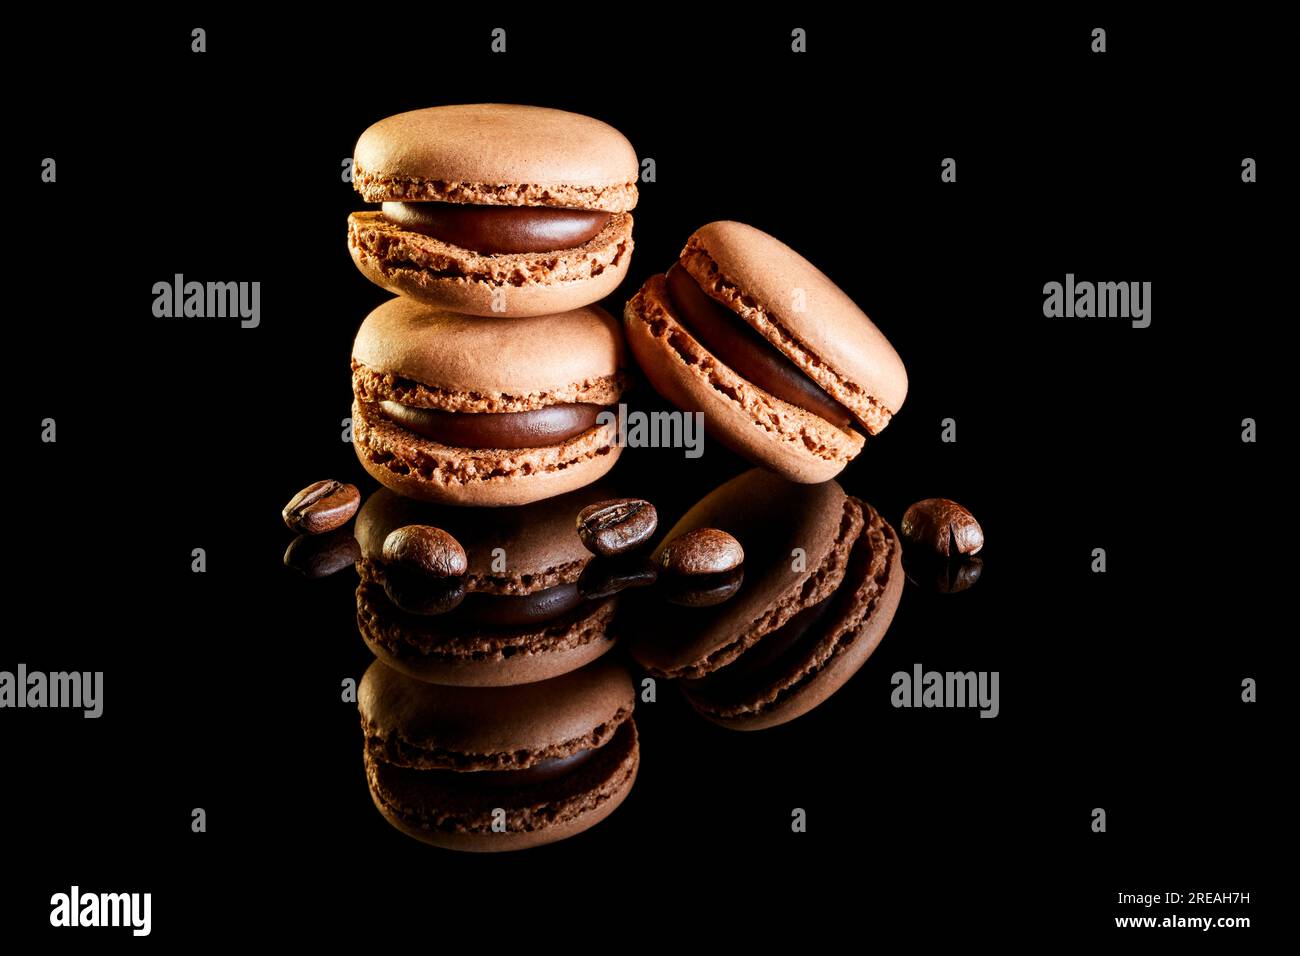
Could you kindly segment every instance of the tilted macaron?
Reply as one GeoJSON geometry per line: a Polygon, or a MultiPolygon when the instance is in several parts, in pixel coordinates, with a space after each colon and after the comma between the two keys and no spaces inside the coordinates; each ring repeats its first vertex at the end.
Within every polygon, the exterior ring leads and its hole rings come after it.
{"type": "Polygon", "coordinates": [[[377,122],[361,135],[354,152],[353,184],[367,202],[382,203],[381,210],[353,213],[348,222],[348,243],[353,260],[368,279],[388,289],[454,311],[475,315],[534,316],[574,309],[610,295],[626,274],[633,247],[631,210],[636,206],[639,164],[631,144],[616,130],[595,118],[548,108],[499,104],[440,106],[399,114],[377,122]]]}
{"type": "Polygon", "coordinates": [[[627,617],[644,623],[631,644],[635,659],[654,675],[681,679],[683,693],[699,713],[716,723],[739,730],[759,729],[784,723],[811,710],[840,688],[874,651],[891,622],[902,592],[901,546],[894,530],[868,504],[848,495],[833,481],[810,486],[788,482],[769,472],[753,469],[724,484],[696,504],[664,537],[654,553],[661,554],[667,543],[697,528],[716,528],[734,535],[744,548],[743,581],[727,601],[702,608],[665,602],[653,608],[635,605],[627,617]]]}
{"type": "Polygon", "coordinates": [[[600,412],[617,401],[628,381],[622,333],[616,320],[598,307],[590,306],[550,316],[526,319],[477,318],[446,312],[403,298],[394,298],[373,311],[362,324],[355,339],[352,357],[354,447],[365,469],[382,484],[412,498],[461,505],[515,505],[543,499],[589,484],[608,472],[620,454],[616,423],[597,423],[600,412]]]}
{"type": "Polygon", "coordinates": [[[487,852],[524,849],[569,838],[599,823],[621,804],[634,784],[639,764],[639,744],[633,714],[636,692],[624,668],[603,661],[553,680],[516,687],[486,688],[439,687],[416,681],[376,661],[364,674],[357,695],[364,737],[366,774],[373,801],[389,823],[407,835],[436,846],[463,851],[487,852]]]}
{"type": "Polygon", "coordinates": [[[521,507],[489,510],[444,507],[408,500],[384,488],[369,497],[356,517],[355,534],[362,554],[358,562],[357,623],[370,651],[390,666],[424,681],[463,686],[500,686],[545,680],[580,668],[610,650],[615,642],[614,619],[618,597],[585,600],[576,582],[592,556],[579,539],[573,518],[584,506],[611,496],[611,489],[598,484],[559,497],[521,507]],[[411,524],[431,525],[452,534],[465,550],[469,567],[463,578],[452,582],[432,581],[425,588],[396,576],[382,561],[383,542],[393,530],[411,524]],[[432,594],[434,602],[421,601],[422,594],[432,594]]]}
{"type": "Polygon", "coordinates": [[[818,482],[832,478],[863,449],[864,432],[877,435],[902,405],[907,391],[907,373],[892,345],[850,298],[805,258],[771,236],[743,223],[720,221],[702,227],[689,238],[677,263],[664,275],[653,275],[626,305],[624,318],[632,353],[656,390],[683,410],[703,412],[709,434],[746,457],[796,482],[818,482]]]}

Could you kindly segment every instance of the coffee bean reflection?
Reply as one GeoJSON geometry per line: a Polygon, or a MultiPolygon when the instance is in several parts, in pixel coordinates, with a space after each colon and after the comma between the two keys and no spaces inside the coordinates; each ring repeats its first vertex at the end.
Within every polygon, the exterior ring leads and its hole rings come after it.
{"type": "Polygon", "coordinates": [[[382,576],[384,592],[396,607],[411,614],[429,616],[449,613],[462,603],[466,595],[463,579],[459,577],[436,579],[404,567],[393,565],[377,566],[377,571],[382,576]]]}
{"type": "Polygon", "coordinates": [[[977,583],[982,573],[983,561],[978,557],[959,560],[949,560],[923,553],[918,555],[905,551],[903,563],[905,572],[909,581],[927,593],[950,594],[967,590],[977,583]]]}
{"type": "Polygon", "coordinates": [[[326,577],[353,566],[360,557],[361,549],[351,530],[343,529],[323,535],[300,535],[291,542],[283,557],[283,564],[310,579],[318,579],[326,577]]]}

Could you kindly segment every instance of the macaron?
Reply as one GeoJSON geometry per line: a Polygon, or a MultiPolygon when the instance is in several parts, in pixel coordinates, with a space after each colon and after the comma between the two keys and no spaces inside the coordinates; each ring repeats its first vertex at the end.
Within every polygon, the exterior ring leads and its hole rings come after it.
{"type": "Polygon", "coordinates": [[[666,534],[654,553],[659,556],[670,541],[698,528],[716,528],[732,534],[744,548],[743,580],[735,593],[722,602],[700,607],[665,601],[655,608],[634,604],[628,618],[641,623],[630,644],[635,659],[653,675],[679,679],[684,696],[701,715],[720,725],[739,730],[761,729],[785,723],[813,709],[841,688],[875,650],[891,623],[902,593],[901,544],[893,528],[869,505],[847,494],[833,481],[807,487],[755,468],[720,486],[691,508],[666,534]]]}
{"type": "Polygon", "coordinates": [[[863,448],[866,436],[880,433],[903,404],[907,390],[907,372],[892,345],[856,304],[814,265],[774,237],[739,222],[723,221],[706,224],[690,236],[677,262],[665,274],[652,276],[625,306],[624,320],[632,353],[657,392],[684,410],[702,412],[709,435],[751,460],[793,481],[813,483],[834,478],[863,448]]]}
{"type": "Polygon", "coordinates": [[[378,210],[353,213],[348,222],[348,246],[354,262],[366,277],[384,288],[449,310],[472,315],[535,316],[574,309],[608,296],[625,277],[633,249],[631,210],[636,206],[639,165],[633,146],[617,130],[594,118],[554,109],[506,104],[448,105],[402,113],[379,121],[363,132],[353,153],[353,185],[366,202],[383,204],[378,210]]]}
{"type": "Polygon", "coordinates": [[[443,507],[412,501],[383,488],[369,497],[356,516],[355,535],[359,546],[357,604],[358,627],[370,651],[393,668],[423,681],[460,686],[500,686],[541,681],[578,669],[608,652],[615,644],[614,620],[618,597],[587,600],[576,583],[592,556],[584,547],[575,528],[575,516],[584,506],[611,496],[611,489],[599,484],[557,498],[516,508],[481,510],[443,507]],[[383,542],[394,529],[413,524],[431,525],[452,534],[465,550],[468,570],[461,580],[429,582],[426,589],[398,575],[382,561],[383,542]]]}
{"type": "Polygon", "coordinates": [[[606,661],[552,680],[518,687],[484,688],[439,687],[411,679],[376,660],[363,676],[357,696],[364,738],[366,776],[373,802],[387,821],[404,834],[442,848],[474,852],[517,851],[577,836],[608,817],[630,793],[639,768],[639,743],[633,715],[636,694],[627,670],[606,661]]]}
{"type": "Polygon", "coordinates": [[[600,414],[617,401],[629,382],[622,332],[616,319],[593,305],[534,319],[476,318],[448,312],[401,297],[386,302],[366,317],[357,334],[352,352],[353,444],[363,466],[379,483],[410,497],[442,503],[479,506],[518,505],[557,495],[588,484],[607,473],[620,455],[615,414],[603,420],[600,414]]]}

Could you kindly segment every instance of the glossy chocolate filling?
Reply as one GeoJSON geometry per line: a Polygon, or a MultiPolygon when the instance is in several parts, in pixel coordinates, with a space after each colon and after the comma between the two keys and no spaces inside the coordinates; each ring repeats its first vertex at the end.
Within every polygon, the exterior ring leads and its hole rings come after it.
{"type": "Polygon", "coordinates": [[[477,449],[520,449],[546,447],[562,443],[595,427],[598,414],[603,410],[602,406],[591,404],[561,404],[518,413],[459,413],[409,406],[384,400],[380,405],[383,414],[392,422],[433,441],[451,447],[477,449]]]}
{"type": "Polygon", "coordinates": [[[676,317],[687,330],[721,361],[742,377],[782,400],[813,413],[847,431],[854,420],[850,411],[835,400],[740,317],[704,292],[692,276],[678,263],[671,267],[666,276],[668,293],[676,317]]]}
{"type": "Polygon", "coordinates": [[[516,770],[495,770],[473,771],[439,770],[421,771],[427,783],[449,784],[455,786],[503,786],[507,787],[529,785],[548,782],[569,774],[586,762],[597,752],[597,748],[587,748],[565,756],[545,759],[529,767],[516,770]]]}
{"type": "Polygon", "coordinates": [[[497,206],[433,202],[386,202],[381,206],[384,217],[401,228],[421,233],[468,250],[491,254],[535,253],[575,248],[592,239],[605,227],[611,216],[607,211],[541,207],[497,206]]]}

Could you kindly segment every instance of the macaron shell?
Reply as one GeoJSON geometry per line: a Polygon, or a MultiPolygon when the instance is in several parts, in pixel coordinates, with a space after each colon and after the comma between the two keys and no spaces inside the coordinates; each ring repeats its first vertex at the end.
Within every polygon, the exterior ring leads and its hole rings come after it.
{"type": "Polygon", "coordinates": [[[616,496],[614,488],[606,483],[598,483],[567,494],[520,507],[483,510],[438,506],[404,497],[386,488],[370,494],[356,515],[353,534],[360,545],[363,559],[374,560],[381,558],[383,541],[391,531],[409,524],[427,524],[448,531],[460,542],[468,557],[466,589],[502,594],[524,594],[575,581],[592,557],[577,534],[576,515],[587,505],[616,496]]]}
{"type": "Polygon", "coordinates": [[[703,695],[693,693],[688,682],[682,692],[700,714],[718,725],[737,730],[758,730],[780,725],[809,712],[841,688],[862,666],[878,646],[892,622],[903,591],[902,547],[896,532],[870,505],[857,501],[868,517],[860,539],[871,551],[869,560],[858,563],[856,557],[844,582],[847,594],[836,594],[833,600],[842,601],[835,619],[824,626],[825,632],[810,656],[804,658],[777,683],[754,689],[752,694],[725,707],[703,695]]]}
{"type": "Polygon", "coordinates": [[[815,483],[832,479],[863,449],[865,438],[855,431],[845,431],[814,414],[790,404],[753,385],[718,360],[675,319],[662,275],[656,275],[627,303],[623,317],[629,344],[638,364],[656,391],[682,410],[703,412],[709,435],[750,460],[796,482],[815,483]]]}
{"type": "Polygon", "coordinates": [[[482,507],[523,505],[569,492],[600,480],[614,466],[623,448],[617,444],[617,423],[601,424],[559,445],[528,449],[460,449],[442,445],[400,428],[378,414],[376,405],[353,402],[353,446],[364,469],[382,485],[411,498],[445,504],[482,507]]]}
{"type": "Polygon", "coordinates": [[[629,719],[604,751],[608,751],[600,774],[589,774],[569,782],[572,792],[561,797],[556,787],[552,798],[543,803],[510,804],[510,798],[520,795],[499,791],[486,797],[477,814],[462,814],[460,820],[448,821],[437,788],[420,785],[415,771],[389,767],[366,757],[367,780],[372,799],[386,820],[403,834],[437,847],[468,852],[498,852],[527,849],[564,840],[584,832],[607,818],[626,798],[636,781],[640,754],[635,722],[629,719]],[[498,833],[491,830],[493,803],[506,811],[507,830],[498,833]],[[406,786],[385,786],[385,777],[397,776],[406,786]]]}
{"type": "Polygon", "coordinates": [[[508,205],[541,205],[626,211],[636,207],[639,163],[632,145],[616,129],[592,117],[549,108],[504,104],[459,104],[411,111],[384,118],[363,131],[354,151],[354,187],[369,202],[423,200],[508,205]]]}
{"type": "Polygon", "coordinates": [[[779,240],[746,224],[721,220],[703,226],[689,238],[680,258],[683,266],[707,293],[738,314],[838,401],[850,409],[872,435],[880,431],[904,403],[908,385],[905,367],[891,344],[860,308],[814,265],[779,240]]]}
{"type": "Polygon", "coordinates": [[[631,651],[638,663],[653,673],[671,677],[697,677],[726,666],[767,633],[779,627],[794,614],[830,594],[843,578],[849,548],[862,522],[860,512],[848,508],[848,498],[835,481],[805,487],[756,468],[725,483],[699,501],[664,535],[653,554],[660,555],[667,543],[688,532],[703,527],[718,528],[735,536],[745,549],[744,578],[740,591],[725,603],[705,608],[662,606],[634,617],[631,651]],[[795,547],[804,550],[801,567],[792,559],[795,547]]]}
{"type": "Polygon", "coordinates": [[[563,402],[616,400],[627,360],[618,321],[599,306],[586,306],[534,320],[519,321],[500,318],[475,318],[434,308],[400,297],[386,301],[368,315],[359,328],[352,349],[353,365],[383,377],[384,388],[377,394],[361,396],[374,401],[387,399],[451,411],[514,412],[563,402]]]}
{"type": "Polygon", "coordinates": [[[596,302],[612,293],[624,280],[634,247],[631,214],[615,215],[599,234],[578,247],[550,252],[486,255],[396,226],[377,212],[357,212],[348,217],[348,248],[355,265],[370,281],[394,293],[460,313],[489,317],[534,317],[573,309],[596,302]]]}
{"type": "Polygon", "coordinates": [[[411,678],[376,660],[366,671],[358,689],[358,707],[371,754],[390,763],[394,754],[384,755],[386,742],[398,743],[388,751],[424,752],[428,757],[419,764],[463,770],[512,770],[604,745],[635,708],[635,689],[626,668],[604,660],[554,679],[517,686],[478,688],[436,686],[411,678]]]}
{"type": "Polygon", "coordinates": [[[422,617],[401,612],[374,581],[363,579],[357,590],[357,627],[367,646],[377,659],[412,678],[434,684],[473,687],[501,687],[547,680],[580,669],[612,650],[617,632],[612,629],[618,598],[590,602],[556,620],[524,628],[517,627],[495,631],[483,627],[454,631],[434,616],[422,617]]]}

